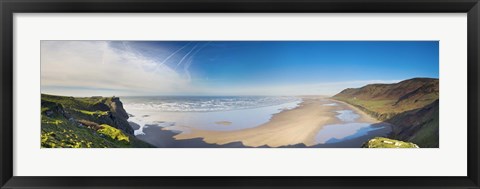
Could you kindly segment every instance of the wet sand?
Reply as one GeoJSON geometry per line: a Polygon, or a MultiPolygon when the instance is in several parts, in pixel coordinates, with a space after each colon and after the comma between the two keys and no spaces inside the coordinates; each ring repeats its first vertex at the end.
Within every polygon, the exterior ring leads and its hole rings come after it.
{"type": "Polygon", "coordinates": [[[210,144],[206,143],[200,138],[181,140],[177,140],[173,137],[178,134],[172,131],[164,130],[160,126],[156,125],[145,125],[148,127],[144,128],[145,135],[137,135],[136,137],[141,140],[146,142],[159,148],[246,148],[248,147],[243,145],[239,142],[234,142],[222,145],[210,144]]]}
{"type": "Polygon", "coordinates": [[[366,113],[362,111],[356,107],[347,103],[337,100],[328,98],[330,99],[327,100],[334,102],[338,104],[340,104],[345,107],[348,107],[348,109],[353,110],[355,113],[360,115],[360,118],[356,121],[359,122],[376,123],[380,122],[376,119],[372,117],[366,113]]]}
{"type": "Polygon", "coordinates": [[[239,142],[245,146],[255,147],[266,146],[270,147],[291,146],[318,146],[315,140],[315,136],[323,126],[327,125],[340,123],[340,120],[335,117],[337,110],[349,109],[354,111],[360,115],[359,121],[371,123],[377,123],[379,122],[356,108],[343,102],[331,100],[321,96],[305,96],[302,103],[296,108],[289,110],[285,110],[272,116],[269,122],[252,128],[233,131],[211,131],[191,129],[190,132],[179,134],[173,137],[180,141],[184,140],[201,139],[205,142],[211,144],[224,145],[239,142]],[[337,104],[334,106],[327,106],[333,102],[337,104]]]}
{"type": "Polygon", "coordinates": [[[232,124],[232,122],[228,121],[219,121],[217,122],[214,123],[220,125],[228,126],[232,124]]]}

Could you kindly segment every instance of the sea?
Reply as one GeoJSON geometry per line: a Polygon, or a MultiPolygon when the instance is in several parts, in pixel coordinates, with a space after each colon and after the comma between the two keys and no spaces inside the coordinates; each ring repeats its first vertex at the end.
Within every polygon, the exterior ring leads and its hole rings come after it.
{"type": "Polygon", "coordinates": [[[120,97],[125,109],[130,115],[129,121],[141,126],[135,131],[135,135],[144,135],[143,129],[152,126],[163,127],[175,132],[189,132],[193,129],[220,131],[228,131],[239,130],[258,126],[269,121],[273,115],[284,110],[292,109],[300,105],[302,98],[291,96],[151,96],[147,97],[120,97]]]}
{"type": "MultiPolygon", "coordinates": [[[[267,122],[276,114],[282,111],[293,109],[301,105],[303,98],[292,96],[151,96],[149,97],[120,97],[125,109],[129,115],[128,121],[136,125],[134,134],[137,135],[155,136],[151,132],[157,129],[163,130],[160,132],[187,133],[197,130],[212,131],[231,131],[247,129],[259,126],[267,122]]],[[[351,109],[342,106],[334,110],[339,123],[326,125],[316,133],[314,141],[319,145],[327,145],[332,144],[334,148],[338,143],[340,147],[360,147],[361,144],[373,136],[384,136],[391,131],[390,126],[383,124],[374,124],[359,121],[360,115],[351,109]],[[341,142],[347,142],[352,140],[358,140],[354,143],[349,144],[341,142]]],[[[339,106],[339,103],[326,99],[321,99],[326,102],[321,106],[339,106]]],[[[172,138],[160,138],[154,140],[175,140],[172,138]]]]}

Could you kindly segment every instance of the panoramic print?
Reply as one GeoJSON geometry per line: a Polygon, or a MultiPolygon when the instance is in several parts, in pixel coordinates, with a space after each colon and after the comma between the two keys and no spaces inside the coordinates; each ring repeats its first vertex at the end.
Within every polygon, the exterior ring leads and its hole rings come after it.
{"type": "Polygon", "coordinates": [[[72,41],[41,41],[41,129],[41,148],[439,148],[439,41],[72,41]]]}

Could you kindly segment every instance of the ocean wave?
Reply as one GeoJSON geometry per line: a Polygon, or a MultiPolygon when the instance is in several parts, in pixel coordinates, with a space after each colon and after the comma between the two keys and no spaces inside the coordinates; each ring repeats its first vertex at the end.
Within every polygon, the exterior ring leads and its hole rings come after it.
{"type": "Polygon", "coordinates": [[[121,98],[124,104],[128,109],[147,110],[170,112],[205,112],[224,111],[244,109],[260,108],[261,107],[272,106],[299,101],[301,101],[301,99],[297,97],[258,97],[248,96],[234,97],[230,96],[226,97],[184,97],[180,96],[170,97],[160,96],[162,97],[127,97],[121,98]]]}

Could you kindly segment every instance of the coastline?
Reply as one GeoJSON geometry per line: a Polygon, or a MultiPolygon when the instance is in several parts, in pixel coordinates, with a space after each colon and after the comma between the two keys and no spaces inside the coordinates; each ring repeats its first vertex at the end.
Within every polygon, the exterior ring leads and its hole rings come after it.
{"type": "Polygon", "coordinates": [[[298,100],[283,103],[269,106],[262,106],[255,108],[248,108],[232,110],[216,111],[201,111],[197,112],[185,111],[167,111],[150,109],[130,108],[130,104],[126,103],[125,107],[128,111],[130,115],[129,121],[135,123],[135,131],[136,135],[141,134],[145,134],[143,131],[145,125],[157,125],[161,128],[167,128],[174,132],[189,132],[193,130],[222,131],[228,131],[239,130],[254,127],[266,123],[271,119],[272,115],[276,114],[284,110],[292,109],[296,107],[301,103],[301,99],[297,98],[298,100]]]}
{"type": "MultiPolygon", "coordinates": [[[[133,123],[136,129],[136,137],[140,139],[153,144],[158,147],[239,147],[296,147],[300,146],[309,147],[322,147],[335,146],[335,144],[319,143],[318,135],[324,129],[339,125],[351,123],[340,118],[346,111],[350,111],[349,115],[355,114],[354,122],[358,122],[375,125],[380,122],[359,109],[347,103],[324,96],[298,96],[302,101],[293,108],[280,109],[275,113],[271,113],[265,120],[260,122],[256,121],[257,124],[251,124],[252,115],[258,116],[258,110],[226,111],[235,115],[235,120],[223,113],[213,117],[208,113],[193,114],[188,112],[184,113],[160,112],[142,111],[133,113],[138,117],[131,117],[134,119],[142,118],[146,122],[141,126],[137,124],[133,123]],[[170,117],[173,115],[181,115],[188,117],[193,115],[202,117],[206,116],[211,122],[209,127],[201,126],[204,122],[200,123],[192,120],[188,122],[183,121],[176,124],[174,120],[182,119],[182,117],[170,117]]],[[[359,140],[356,139],[335,143],[347,147],[356,146],[359,140]]],[[[373,133],[361,137],[363,138],[375,135],[379,132],[371,132],[373,133]]]]}
{"type": "Polygon", "coordinates": [[[298,107],[289,110],[285,110],[273,115],[268,122],[255,127],[234,131],[218,131],[192,130],[188,133],[181,133],[173,137],[178,140],[201,138],[207,143],[222,145],[234,142],[240,142],[246,146],[258,147],[261,146],[276,147],[303,144],[307,146],[312,146],[317,145],[315,137],[322,128],[327,125],[343,123],[336,117],[338,110],[351,109],[360,115],[359,121],[375,124],[379,122],[356,108],[343,102],[329,99],[323,96],[305,96],[301,97],[303,101],[298,107]],[[337,104],[334,106],[327,106],[333,102],[337,104]]]}
{"type": "Polygon", "coordinates": [[[327,99],[329,100],[338,103],[342,104],[342,105],[346,106],[350,109],[352,110],[356,113],[360,115],[360,117],[358,121],[363,122],[373,123],[377,123],[382,122],[371,116],[365,112],[354,106],[345,102],[338,100],[330,98],[327,99]]]}

